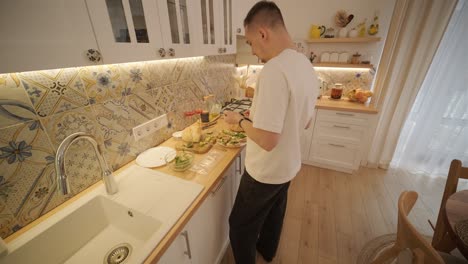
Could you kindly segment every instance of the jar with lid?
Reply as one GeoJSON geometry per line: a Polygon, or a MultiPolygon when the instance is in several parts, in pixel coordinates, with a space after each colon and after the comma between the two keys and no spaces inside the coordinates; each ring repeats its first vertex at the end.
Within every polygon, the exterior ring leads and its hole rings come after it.
{"type": "Polygon", "coordinates": [[[330,98],[333,99],[337,99],[335,100],[341,99],[343,91],[343,85],[340,83],[336,83],[331,87],[331,91],[330,98]]]}
{"type": "Polygon", "coordinates": [[[351,62],[351,64],[360,64],[361,62],[361,54],[360,54],[356,52],[356,53],[352,55],[351,62]]]}

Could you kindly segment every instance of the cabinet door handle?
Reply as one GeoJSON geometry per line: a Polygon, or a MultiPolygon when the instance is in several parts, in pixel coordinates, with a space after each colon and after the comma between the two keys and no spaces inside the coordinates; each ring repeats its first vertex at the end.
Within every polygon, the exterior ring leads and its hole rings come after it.
{"type": "Polygon", "coordinates": [[[354,114],[346,113],[337,112],[336,115],[349,116],[354,116],[354,114]]]}
{"type": "Polygon", "coordinates": [[[239,165],[237,169],[236,167],[236,173],[239,173],[240,174],[242,170],[242,163],[241,165],[242,160],[240,155],[236,158],[238,158],[239,162],[238,161],[239,165]]]}
{"type": "Polygon", "coordinates": [[[158,51],[160,56],[163,57],[167,56],[166,55],[166,52],[164,48],[160,48],[158,51]]]}
{"type": "Polygon", "coordinates": [[[101,61],[102,57],[101,53],[96,49],[89,49],[86,51],[86,55],[89,61],[96,63],[101,61]]]}
{"type": "Polygon", "coordinates": [[[237,28],[237,33],[241,33],[241,28],[237,28]]]}
{"type": "Polygon", "coordinates": [[[227,49],[225,48],[223,48],[223,53],[226,53],[227,51],[227,49]]]}
{"type": "Polygon", "coordinates": [[[343,145],[336,144],[328,143],[328,145],[335,147],[345,148],[345,146],[343,145]]]}
{"type": "Polygon", "coordinates": [[[223,53],[223,48],[219,48],[218,51],[218,53],[223,53]]]}
{"type": "Polygon", "coordinates": [[[349,128],[351,127],[347,126],[333,125],[333,127],[344,129],[351,129],[349,128]]]}
{"type": "Polygon", "coordinates": [[[218,185],[215,189],[215,190],[212,191],[212,195],[214,196],[224,184],[227,178],[227,176],[224,176],[220,183],[218,185]]]}
{"type": "Polygon", "coordinates": [[[187,250],[183,253],[187,255],[189,259],[192,259],[192,257],[190,245],[188,233],[186,230],[181,233],[181,234],[185,239],[187,250]]]}
{"type": "Polygon", "coordinates": [[[169,55],[173,57],[175,56],[175,50],[172,48],[171,48],[167,51],[169,51],[169,55]]]}

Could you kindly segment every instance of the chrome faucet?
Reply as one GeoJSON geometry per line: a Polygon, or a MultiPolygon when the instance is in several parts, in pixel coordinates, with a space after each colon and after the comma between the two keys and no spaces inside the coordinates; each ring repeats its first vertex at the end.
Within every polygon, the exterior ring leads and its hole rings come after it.
{"type": "Polygon", "coordinates": [[[78,132],[70,135],[63,140],[58,148],[57,153],[55,160],[55,165],[59,192],[65,195],[69,193],[70,186],[65,172],[65,154],[70,146],[75,142],[80,139],[86,139],[92,144],[101,167],[102,173],[102,177],[108,194],[114,194],[118,192],[118,188],[112,173],[107,164],[103,156],[102,150],[97,142],[92,135],[87,134],[83,132],[78,132]]]}

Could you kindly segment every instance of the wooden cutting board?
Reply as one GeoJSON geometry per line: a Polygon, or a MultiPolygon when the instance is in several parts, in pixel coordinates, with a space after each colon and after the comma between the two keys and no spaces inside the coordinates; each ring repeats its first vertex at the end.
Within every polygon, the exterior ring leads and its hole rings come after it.
{"type": "Polygon", "coordinates": [[[178,142],[175,146],[176,150],[190,151],[199,154],[203,154],[207,152],[212,148],[213,144],[207,144],[203,146],[200,146],[199,143],[193,143],[193,147],[190,148],[188,147],[187,146],[188,143],[184,142],[178,142]]]}

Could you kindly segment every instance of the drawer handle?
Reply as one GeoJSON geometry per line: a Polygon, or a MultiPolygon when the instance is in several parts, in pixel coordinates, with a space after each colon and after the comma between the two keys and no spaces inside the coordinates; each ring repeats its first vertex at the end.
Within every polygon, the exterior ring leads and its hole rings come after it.
{"type": "Polygon", "coordinates": [[[224,184],[227,178],[227,176],[226,176],[224,177],[223,177],[221,181],[215,189],[215,190],[212,191],[212,195],[214,196],[224,184]]]}
{"type": "Polygon", "coordinates": [[[333,125],[333,127],[344,129],[351,129],[349,128],[351,127],[347,126],[333,125]]]}
{"type": "Polygon", "coordinates": [[[192,257],[190,243],[188,233],[186,230],[181,233],[181,235],[185,238],[186,246],[187,250],[183,252],[185,253],[184,254],[188,256],[189,259],[192,259],[192,257]]]}
{"type": "Polygon", "coordinates": [[[328,143],[328,145],[335,147],[345,148],[345,146],[343,145],[336,144],[328,143]]]}
{"type": "Polygon", "coordinates": [[[336,115],[349,116],[354,116],[354,114],[346,113],[337,112],[336,115]]]}

